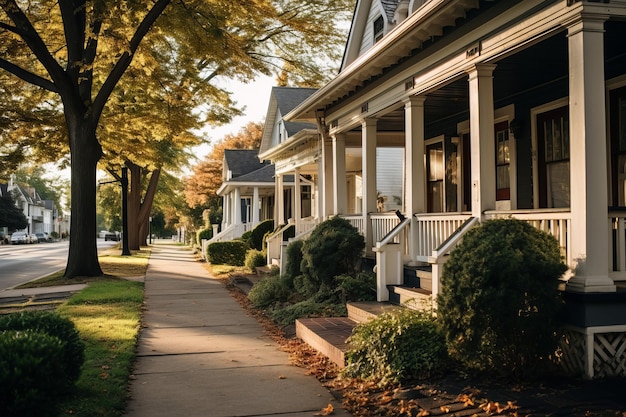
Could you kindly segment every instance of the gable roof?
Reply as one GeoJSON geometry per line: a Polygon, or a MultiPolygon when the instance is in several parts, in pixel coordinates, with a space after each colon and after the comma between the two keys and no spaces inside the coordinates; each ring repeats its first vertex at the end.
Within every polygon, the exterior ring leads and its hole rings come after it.
{"type": "MultiPolygon", "coordinates": [[[[273,87],[270,96],[270,100],[265,120],[265,124],[259,153],[263,153],[272,147],[272,134],[276,123],[277,111],[279,111],[282,118],[283,117],[315,93],[318,89],[308,88],[284,87],[273,87]]],[[[306,122],[297,122],[285,121],[284,126],[289,137],[294,135],[300,131],[306,129],[316,129],[315,124],[306,122]]]]}
{"type": "Polygon", "coordinates": [[[257,170],[268,164],[267,162],[260,162],[258,158],[258,150],[236,149],[224,150],[224,162],[225,166],[224,168],[230,171],[232,175],[231,180],[233,180],[241,176],[257,170]]]}
{"type": "Polygon", "coordinates": [[[262,168],[256,170],[240,176],[236,178],[230,180],[230,182],[235,182],[258,183],[274,183],[275,166],[272,164],[265,164],[262,168]]]}

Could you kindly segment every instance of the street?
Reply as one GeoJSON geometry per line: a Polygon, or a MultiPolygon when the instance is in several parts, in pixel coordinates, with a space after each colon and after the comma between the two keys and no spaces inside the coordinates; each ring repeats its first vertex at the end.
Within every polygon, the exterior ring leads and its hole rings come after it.
{"type": "MultiPolygon", "coordinates": [[[[26,282],[40,278],[65,268],[67,260],[69,241],[63,241],[61,242],[32,244],[20,245],[0,245],[0,292],[9,289],[26,282]]],[[[97,239],[98,251],[118,244],[118,242],[110,241],[105,242],[103,239],[97,239]]]]}

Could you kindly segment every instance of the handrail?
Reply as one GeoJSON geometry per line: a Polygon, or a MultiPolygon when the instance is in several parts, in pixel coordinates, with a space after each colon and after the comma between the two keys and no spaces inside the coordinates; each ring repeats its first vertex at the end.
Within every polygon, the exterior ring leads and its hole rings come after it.
{"type": "Polygon", "coordinates": [[[433,263],[435,263],[443,256],[447,254],[458,244],[461,239],[475,224],[479,222],[479,218],[475,217],[470,217],[457,229],[435,249],[432,253],[433,263]]]}
{"type": "Polygon", "coordinates": [[[390,243],[410,224],[412,218],[404,218],[401,222],[394,227],[381,241],[376,242],[376,249],[380,249],[390,243]]]}
{"type": "Polygon", "coordinates": [[[294,226],[294,224],[289,222],[281,226],[274,232],[269,236],[266,238],[266,242],[274,239],[278,237],[278,236],[282,236],[283,232],[286,230],[290,227],[294,226]]]}

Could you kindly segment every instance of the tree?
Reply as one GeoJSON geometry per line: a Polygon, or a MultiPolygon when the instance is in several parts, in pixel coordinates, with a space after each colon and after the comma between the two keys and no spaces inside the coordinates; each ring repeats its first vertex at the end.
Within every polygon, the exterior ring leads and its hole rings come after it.
{"type": "MultiPolygon", "coordinates": [[[[184,101],[195,94],[198,87],[219,76],[250,80],[258,73],[268,74],[277,69],[289,68],[293,83],[318,83],[334,72],[328,70],[337,61],[339,50],[333,47],[343,41],[343,33],[337,30],[337,19],[345,19],[352,2],[347,0],[306,1],[286,0],[261,0],[251,3],[246,0],[216,1],[180,1],[162,0],[129,2],[118,0],[73,0],[30,2],[0,0],[0,43],[5,48],[0,54],[0,69],[5,70],[0,84],[25,85],[10,97],[25,108],[34,108],[52,113],[36,120],[54,120],[49,129],[36,129],[33,149],[57,155],[55,161],[69,152],[71,164],[71,195],[72,207],[70,247],[65,277],[101,275],[96,246],[96,166],[103,156],[103,144],[99,138],[103,128],[101,122],[108,102],[115,95],[141,104],[133,95],[126,95],[123,86],[134,86],[133,93],[151,76],[153,70],[175,62],[184,63],[183,69],[189,72],[188,83],[169,90],[175,100],[184,101]],[[133,63],[140,78],[121,80],[133,63]]],[[[217,121],[228,120],[229,114],[218,114],[217,121]]],[[[9,135],[21,146],[20,137],[9,135]]],[[[31,121],[24,126],[37,125],[31,121]]]]}
{"type": "Polygon", "coordinates": [[[25,229],[28,225],[28,220],[20,209],[16,207],[15,203],[9,193],[5,195],[0,196],[0,227],[6,227],[10,230],[14,230],[25,229]]]}
{"type": "Polygon", "coordinates": [[[217,191],[221,185],[222,181],[222,168],[224,153],[225,149],[258,149],[260,145],[263,133],[263,123],[250,122],[245,126],[236,134],[228,134],[220,141],[214,144],[211,151],[203,161],[193,167],[193,174],[185,179],[185,198],[190,207],[202,207],[216,210],[219,205],[220,199],[217,195],[217,191]]]}

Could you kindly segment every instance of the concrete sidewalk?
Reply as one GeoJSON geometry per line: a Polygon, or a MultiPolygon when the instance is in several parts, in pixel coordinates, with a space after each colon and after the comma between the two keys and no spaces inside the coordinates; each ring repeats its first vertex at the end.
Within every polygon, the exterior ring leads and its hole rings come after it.
{"type": "Polygon", "coordinates": [[[154,245],[145,280],[146,309],[138,347],[138,354],[126,417],[186,417],[269,416],[300,417],[318,415],[331,403],[335,410],[332,415],[343,417],[350,416],[314,376],[306,375],[306,370],[289,364],[288,354],[280,350],[255,319],[247,316],[245,311],[230,295],[222,283],[209,277],[207,272],[188,249],[171,245],[154,245]]]}

